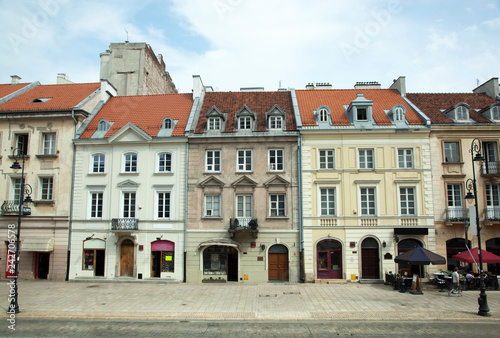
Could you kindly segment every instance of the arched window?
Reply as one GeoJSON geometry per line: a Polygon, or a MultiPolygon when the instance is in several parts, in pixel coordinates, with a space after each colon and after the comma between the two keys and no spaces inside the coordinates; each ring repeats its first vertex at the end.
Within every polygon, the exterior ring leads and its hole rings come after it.
{"type": "Polygon", "coordinates": [[[468,111],[467,107],[463,106],[458,106],[456,109],[456,119],[459,120],[468,120],[468,111]]]}
{"type": "Polygon", "coordinates": [[[404,121],[404,117],[405,113],[404,109],[401,107],[396,107],[394,110],[394,120],[397,121],[404,121]]]}
{"type": "Polygon", "coordinates": [[[319,111],[318,116],[319,114],[319,122],[328,122],[328,110],[325,108],[321,108],[319,111]]]}
{"type": "Polygon", "coordinates": [[[99,120],[98,126],[98,130],[101,131],[105,131],[109,129],[109,123],[105,120],[101,120],[100,122],[99,120]]]}
{"type": "Polygon", "coordinates": [[[167,129],[172,129],[173,124],[171,119],[169,118],[165,118],[163,121],[162,128],[167,129]]]}

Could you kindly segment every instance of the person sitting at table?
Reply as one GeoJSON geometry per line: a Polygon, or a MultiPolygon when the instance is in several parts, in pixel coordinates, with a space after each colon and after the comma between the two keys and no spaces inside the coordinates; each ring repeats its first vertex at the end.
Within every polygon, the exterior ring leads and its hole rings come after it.
{"type": "Polygon", "coordinates": [[[470,288],[472,287],[473,283],[474,275],[473,277],[472,271],[470,271],[466,274],[465,278],[466,276],[467,287],[470,288]]]}

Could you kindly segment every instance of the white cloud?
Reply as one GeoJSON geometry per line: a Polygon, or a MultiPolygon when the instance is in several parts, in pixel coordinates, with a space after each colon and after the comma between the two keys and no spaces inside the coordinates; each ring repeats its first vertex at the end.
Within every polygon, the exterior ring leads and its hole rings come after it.
{"type": "Polygon", "coordinates": [[[481,23],[493,29],[500,27],[500,17],[490,20],[488,20],[481,23]]]}
{"type": "Polygon", "coordinates": [[[458,43],[458,37],[455,31],[447,34],[439,34],[433,31],[428,38],[429,41],[426,47],[429,51],[434,52],[442,52],[447,49],[454,49],[458,48],[457,41],[458,43]]]}

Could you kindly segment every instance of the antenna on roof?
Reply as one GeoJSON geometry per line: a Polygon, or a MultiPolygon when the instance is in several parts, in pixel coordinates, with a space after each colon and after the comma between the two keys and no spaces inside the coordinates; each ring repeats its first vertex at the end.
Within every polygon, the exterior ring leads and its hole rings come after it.
{"type": "Polygon", "coordinates": [[[127,37],[126,41],[124,42],[128,43],[129,41],[128,31],[125,29],[125,30],[127,37]]]}

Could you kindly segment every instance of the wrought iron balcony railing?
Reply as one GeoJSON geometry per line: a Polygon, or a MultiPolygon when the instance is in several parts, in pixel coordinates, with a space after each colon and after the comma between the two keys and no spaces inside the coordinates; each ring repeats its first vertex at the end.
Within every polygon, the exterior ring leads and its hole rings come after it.
{"type": "Polygon", "coordinates": [[[467,209],[465,209],[460,207],[456,207],[454,208],[450,207],[446,209],[446,221],[453,222],[462,222],[469,218],[468,215],[467,209]]]}
{"type": "Polygon", "coordinates": [[[487,207],[485,210],[485,219],[489,221],[500,221],[500,206],[496,206],[494,207],[487,207]]]}
{"type": "Polygon", "coordinates": [[[129,231],[138,230],[138,221],[140,221],[136,218],[113,218],[111,224],[111,230],[118,231],[129,231]]]}
{"type": "Polygon", "coordinates": [[[235,233],[237,232],[242,233],[252,233],[252,235],[256,238],[259,231],[258,228],[258,224],[257,219],[247,218],[232,218],[234,219],[230,219],[230,225],[229,230],[228,230],[231,235],[232,238],[234,234],[235,233]]]}
{"type": "MultiPolygon", "coordinates": [[[[0,208],[1,208],[2,214],[5,215],[17,215],[19,212],[19,201],[13,200],[5,200],[0,208]]],[[[31,208],[27,207],[23,205],[22,210],[22,215],[27,216],[27,215],[31,215],[31,208]]]]}

